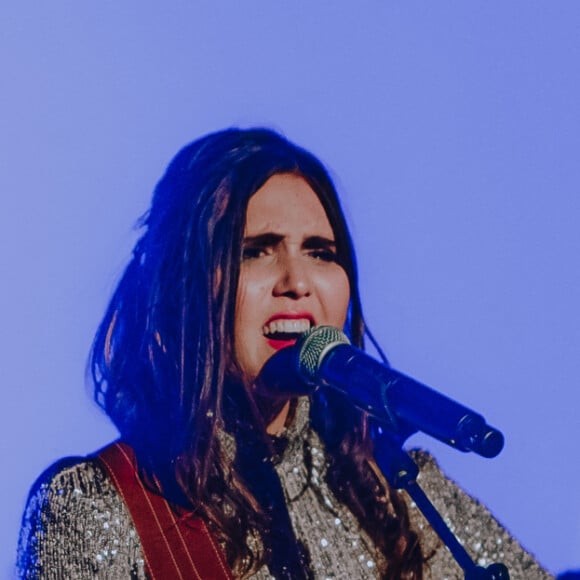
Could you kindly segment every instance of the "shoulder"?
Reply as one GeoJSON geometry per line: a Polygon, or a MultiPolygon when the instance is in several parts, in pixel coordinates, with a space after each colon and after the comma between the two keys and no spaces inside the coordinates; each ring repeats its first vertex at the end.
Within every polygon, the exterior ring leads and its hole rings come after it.
{"type": "Polygon", "coordinates": [[[49,515],[58,514],[61,518],[66,514],[69,519],[77,512],[69,513],[65,511],[72,505],[81,506],[95,503],[104,505],[119,500],[115,489],[99,461],[94,458],[68,457],[59,460],[46,469],[37,479],[30,490],[24,517],[25,519],[37,517],[42,514],[49,515]]]}
{"type": "Polygon", "coordinates": [[[57,570],[65,577],[89,578],[105,567],[110,571],[120,564],[124,571],[127,566],[140,568],[140,544],[128,510],[107,474],[96,457],[69,457],[57,461],[41,474],[31,488],[23,516],[19,541],[17,562],[21,577],[43,577],[47,570],[57,570]]]}
{"type": "Polygon", "coordinates": [[[59,497],[73,495],[79,491],[97,494],[107,490],[111,485],[104,469],[95,457],[68,457],[60,459],[47,468],[36,480],[30,491],[29,498],[47,499],[53,494],[59,497]]]}
{"type": "MultiPolygon", "coordinates": [[[[478,564],[486,566],[494,562],[501,562],[507,565],[513,577],[535,580],[553,578],[537,562],[534,557],[523,548],[516,539],[498,520],[483,503],[470,495],[444,473],[433,456],[426,451],[414,449],[410,454],[419,467],[420,471],[417,481],[453,532],[478,564]]],[[[439,556],[437,546],[441,543],[433,538],[429,543],[436,553],[430,562],[432,571],[445,566],[443,557],[439,556]]],[[[415,505],[411,503],[410,515],[415,527],[425,531],[428,527],[415,505]]],[[[432,577],[439,577],[437,571],[432,577]]]]}

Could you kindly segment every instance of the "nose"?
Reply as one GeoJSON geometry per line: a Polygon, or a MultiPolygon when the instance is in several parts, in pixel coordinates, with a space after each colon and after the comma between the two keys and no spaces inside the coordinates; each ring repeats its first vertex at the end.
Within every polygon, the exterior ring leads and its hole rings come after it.
{"type": "Polygon", "coordinates": [[[285,296],[296,299],[309,296],[311,292],[311,282],[309,270],[302,256],[287,256],[279,263],[279,270],[273,290],[274,296],[285,296]]]}

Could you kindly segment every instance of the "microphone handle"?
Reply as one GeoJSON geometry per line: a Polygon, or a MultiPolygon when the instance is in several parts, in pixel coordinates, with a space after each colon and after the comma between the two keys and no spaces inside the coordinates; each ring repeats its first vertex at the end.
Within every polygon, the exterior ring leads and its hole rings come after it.
{"type": "Polygon", "coordinates": [[[462,451],[473,451],[485,457],[495,457],[501,450],[504,442],[502,433],[486,424],[485,419],[479,414],[409,377],[372,360],[369,356],[346,344],[339,344],[330,349],[324,356],[318,371],[319,382],[325,386],[337,389],[346,394],[356,406],[366,411],[406,438],[413,433],[419,430],[462,451]]]}

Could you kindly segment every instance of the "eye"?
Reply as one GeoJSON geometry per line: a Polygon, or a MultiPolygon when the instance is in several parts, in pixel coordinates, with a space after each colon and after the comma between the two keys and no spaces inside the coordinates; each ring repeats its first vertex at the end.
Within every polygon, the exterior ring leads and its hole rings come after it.
{"type": "Polygon", "coordinates": [[[326,262],[338,262],[338,257],[335,251],[331,249],[325,248],[321,248],[319,249],[314,249],[309,252],[310,257],[314,258],[314,259],[326,262]]]}
{"type": "Polygon", "coordinates": [[[306,255],[315,260],[323,262],[339,262],[338,258],[335,241],[324,236],[317,236],[312,236],[306,239],[303,245],[304,250],[306,255]]]}
{"type": "Polygon", "coordinates": [[[260,246],[247,246],[242,249],[242,261],[255,259],[266,256],[269,253],[267,248],[260,246]]]}
{"type": "Polygon", "coordinates": [[[282,238],[280,235],[269,233],[244,238],[242,245],[242,261],[261,258],[272,254],[282,238]]]}

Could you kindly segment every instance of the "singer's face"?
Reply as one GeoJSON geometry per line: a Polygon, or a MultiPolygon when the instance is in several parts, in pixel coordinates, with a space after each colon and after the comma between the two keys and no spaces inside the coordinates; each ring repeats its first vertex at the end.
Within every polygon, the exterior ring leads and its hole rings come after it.
{"type": "Polygon", "coordinates": [[[335,237],[321,202],[305,180],[292,174],[277,174],[270,178],[251,198],[247,208],[243,247],[243,256],[237,296],[235,323],[235,354],[247,385],[252,383],[267,360],[278,350],[294,343],[299,335],[313,325],[331,325],[342,329],[345,323],[350,295],[348,278],[345,271],[337,262],[335,237]]]}

